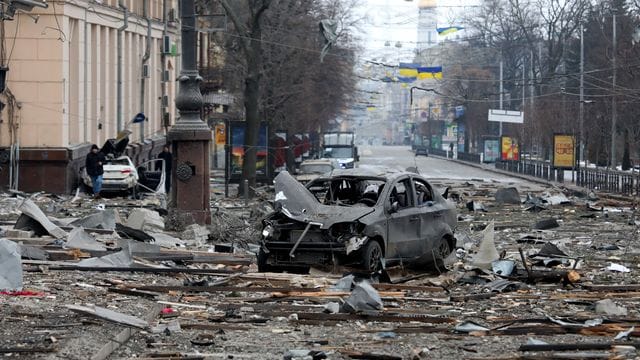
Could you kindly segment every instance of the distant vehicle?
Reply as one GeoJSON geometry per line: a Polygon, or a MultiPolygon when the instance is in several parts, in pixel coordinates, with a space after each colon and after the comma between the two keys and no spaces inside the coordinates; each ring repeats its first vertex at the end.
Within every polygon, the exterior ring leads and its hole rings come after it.
{"type": "MultiPolygon", "coordinates": [[[[105,164],[103,164],[103,182],[101,193],[126,193],[135,196],[137,192],[143,192],[164,193],[165,169],[164,159],[155,159],[147,161],[137,166],[133,162],[128,156],[122,155],[128,143],[128,137],[125,136],[120,138],[107,140],[100,151],[105,155],[105,164]]],[[[89,188],[93,187],[91,178],[83,167],[81,176],[84,184],[89,188]]]]}
{"type": "Polygon", "coordinates": [[[414,134],[412,144],[412,149],[413,149],[416,156],[421,155],[429,156],[428,155],[429,151],[428,151],[430,143],[430,142],[426,136],[423,136],[418,134],[414,134]]]}
{"type": "Polygon", "coordinates": [[[355,136],[353,132],[329,132],[323,134],[323,158],[335,159],[339,168],[345,169],[354,168],[359,160],[358,149],[355,145],[355,136]]]}
{"type": "Polygon", "coordinates": [[[330,173],[334,170],[335,166],[333,161],[329,159],[310,159],[304,161],[300,164],[299,169],[295,177],[298,181],[304,184],[321,176],[322,175],[330,173]]]}
{"type": "Polygon", "coordinates": [[[384,265],[403,264],[419,267],[435,264],[439,266],[455,247],[454,231],[458,222],[455,205],[436,192],[424,177],[414,173],[387,170],[379,171],[368,168],[360,169],[334,170],[330,176],[321,176],[304,186],[298,182],[287,172],[280,173],[275,179],[275,211],[263,220],[261,247],[258,256],[258,271],[275,271],[304,269],[310,266],[337,264],[354,265],[368,271],[378,271],[384,265]]]}

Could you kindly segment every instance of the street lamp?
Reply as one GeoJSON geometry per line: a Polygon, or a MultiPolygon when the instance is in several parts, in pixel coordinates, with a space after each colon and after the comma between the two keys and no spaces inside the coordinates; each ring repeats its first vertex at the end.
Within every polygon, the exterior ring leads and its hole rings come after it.
{"type": "Polygon", "coordinates": [[[170,213],[178,222],[175,227],[190,225],[190,223],[207,224],[211,222],[210,206],[209,171],[209,144],[211,137],[211,131],[208,125],[200,119],[200,113],[203,103],[203,98],[199,88],[202,78],[198,73],[196,61],[196,23],[194,0],[180,0],[181,22],[181,42],[182,66],[179,77],[179,90],[175,102],[180,114],[180,118],[168,133],[168,138],[171,142],[174,156],[172,171],[170,213]]]}

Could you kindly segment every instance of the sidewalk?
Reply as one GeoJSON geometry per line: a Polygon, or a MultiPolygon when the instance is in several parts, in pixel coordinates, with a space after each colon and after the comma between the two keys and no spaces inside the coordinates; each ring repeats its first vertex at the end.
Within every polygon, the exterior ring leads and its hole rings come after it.
{"type": "Polygon", "coordinates": [[[628,201],[631,199],[627,196],[593,190],[584,187],[578,186],[570,182],[559,182],[546,180],[532,176],[496,169],[493,164],[479,164],[430,154],[429,156],[440,159],[455,162],[459,164],[465,165],[501,175],[517,178],[528,181],[557,188],[565,188],[571,191],[587,194],[591,192],[597,193],[599,196],[621,201],[628,201]]]}

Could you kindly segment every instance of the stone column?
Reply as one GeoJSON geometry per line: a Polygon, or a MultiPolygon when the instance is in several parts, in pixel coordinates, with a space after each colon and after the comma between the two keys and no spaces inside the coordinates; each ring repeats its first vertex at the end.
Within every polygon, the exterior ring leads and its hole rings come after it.
{"type": "Polygon", "coordinates": [[[171,200],[169,206],[170,217],[179,223],[174,225],[189,225],[190,223],[207,224],[211,223],[209,179],[209,144],[211,137],[211,131],[207,124],[200,119],[200,111],[203,104],[203,99],[200,89],[200,83],[203,79],[199,76],[196,64],[196,48],[195,11],[194,0],[181,0],[181,41],[182,65],[179,77],[179,89],[176,99],[176,106],[179,111],[179,118],[168,134],[168,139],[171,143],[173,156],[171,191],[171,200]]]}

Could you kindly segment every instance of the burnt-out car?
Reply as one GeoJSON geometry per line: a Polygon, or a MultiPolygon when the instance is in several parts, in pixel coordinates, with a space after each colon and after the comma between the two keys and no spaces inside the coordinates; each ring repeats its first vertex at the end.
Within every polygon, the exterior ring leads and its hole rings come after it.
{"type": "Polygon", "coordinates": [[[359,168],[355,169],[336,170],[329,176],[317,178],[304,186],[298,182],[287,172],[280,173],[275,179],[275,211],[263,220],[262,240],[258,258],[259,271],[274,271],[334,264],[355,266],[368,271],[376,271],[387,265],[401,264],[416,267],[427,267],[440,262],[451,253],[455,245],[454,234],[457,218],[454,204],[446,199],[434,189],[424,177],[414,173],[385,170],[374,168],[359,168]]]}

